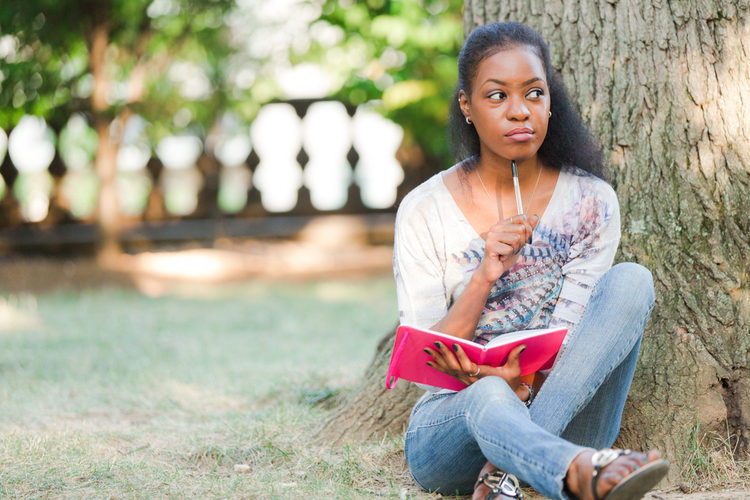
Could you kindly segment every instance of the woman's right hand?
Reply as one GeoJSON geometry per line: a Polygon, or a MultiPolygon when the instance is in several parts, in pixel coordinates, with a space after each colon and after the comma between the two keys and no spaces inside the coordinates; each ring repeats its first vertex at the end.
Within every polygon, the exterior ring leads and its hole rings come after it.
{"type": "Polygon", "coordinates": [[[504,273],[515,264],[522,248],[531,236],[539,221],[539,217],[535,215],[528,217],[522,214],[502,220],[490,227],[485,239],[485,251],[483,260],[475,272],[477,274],[489,283],[494,283],[504,273]]]}

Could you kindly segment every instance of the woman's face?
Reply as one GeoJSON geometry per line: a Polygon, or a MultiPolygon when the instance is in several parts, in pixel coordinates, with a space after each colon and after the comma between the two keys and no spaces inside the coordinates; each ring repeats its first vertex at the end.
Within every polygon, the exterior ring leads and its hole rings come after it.
{"type": "Polygon", "coordinates": [[[545,72],[541,60],[530,48],[523,46],[499,52],[485,59],[481,62],[471,88],[471,100],[462,90],[459,95],[462,112],[471,119],[479,135],[482,155],[489,153],[508,160],[524,160],[534,156],[545,139],[549,119],[550,101],[545,72]]]}

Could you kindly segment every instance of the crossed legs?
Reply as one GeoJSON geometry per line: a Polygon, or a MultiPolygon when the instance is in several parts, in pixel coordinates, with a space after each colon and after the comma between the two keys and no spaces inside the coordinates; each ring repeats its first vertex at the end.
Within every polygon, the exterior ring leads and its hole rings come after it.
{"type": "Polygon", "coordinates": [[[633,376],[642,334],[654,301],[653,286],[650,274],[645,268],[634,264],[621,264],[614,267],[599,280],[576,332],[528,412],[503,380],[496,377],[485,377],[457,394],[432,396],[419,402],[406,435],[406,457],[413,476],[426,489],[450,494],[470,492],[480,470],[487,461],[527,482],[549,498],[565,498],[564,481],[573,460],[588,447],[610,447],[619,432],[622,410],[633,376]]]}

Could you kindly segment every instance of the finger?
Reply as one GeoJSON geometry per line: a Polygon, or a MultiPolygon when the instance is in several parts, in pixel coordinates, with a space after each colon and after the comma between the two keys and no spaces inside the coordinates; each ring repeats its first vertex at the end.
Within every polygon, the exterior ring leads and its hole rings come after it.
{"type": "Polygon", "coordinates": [[[508,256],[517,254],[523,246],[524,242],[523,238],[521,235],[513,233],[497,233],[493,236],[497,238],[495,242],[504,244],[508,246],[507,252],[500,252],[499,254],[504,256],[508,256]]]}
{"type": "Polygon", "coordinates": [[[513,373],[518,373],[517,377],[520,377],[520,371],[521,373],[519,357],[521,353],[525,350],[526,346],[524,345],[520,345],[513,349],[509,354],[509,356],[505,366],[505,368],[509,370],[513,373]]]}
{"type": "Polygon", "coordinates": [[[529,223],[527,215],[523,214],[517,214],[519,215],[515,215],[510,218],[512,224],[516,224],[525,226],[529,223]]]}
{"type": "Polygon", "coordinates": [[[538,215],[535,214],[530,217],[529,218],[529,222],[532,228],[532,229],[536,229],[537,226],[539,222],[540,218],[538,215]]]}
{"type": "Polygon", "coordinates": [[[535,228],[538,223],[539,218],[535,215],[531,215],[533,216],[527,218],[527,223],[528,238],[525,243],[531,245],[533,242],[533,233],[535,228]]]}
{"type": "Polygon", "coordinates": [[[435,350],[428,347],[426,348],[424,348],[423,351],[430,356],[434,358],[436,358],[436,356],[440,356],[439,352],[435,351],[435,350]]]}
{"type": "Polygon", "coordinates": [[[461,371],[461,368],[452,350],[451,350],[441,342],[435,342],[436,346],[438,346],[441,353],[446,364],[449,368],[455,372],[461,371]]]}
{"type": "Polygon", "coordinates": [[[489,257],[497,257],[506,258],[511,256],[514,254],[515,250],[513,246],[503,243],[496,241],[492,241],[488,240],[485,244],[486,251],[489,251],[489,257]]]}
{"type": "Polygon", "coordinates": [[[531,235],[532,237],[534,227],[532,226],[530,220],[525,214],[521,214],[513,217],[514,223],[521,223],[524,227],[524,236],[523,238],[525,243],[531,244],[532,242],[531,235]]]}
{"type": "Polygon", "coordinates": [[[450,373],[450,367],[444,355],[443,351],[439,347],[443,343],[435,342],[436,349],[425,348],[425,352],[430,352],[434,359],[434,361],[429,365],[445,373],[450,373]]]}
{"type": "Polygon", "coordinates": [[[491,226],[489,230],[488,234],[497,233],[508,232],[523,235],[524,231],[528,229],[523,222],[519,221],[518,223],[499,223],[491,226]]]}
{"type": "Polygon", "coordinates": [[[426,365],[440,372],[445,373],[449,375],[451,375],[451,373],[444,367],[437,364],[433,361],[434,362],[427,362],[426,365]]]}
{"type": "Polygon", "coordinates": [[[509,219],[515,222],[508,224],[500,224],[492,227],[488,233],[488,239],[493,238],[508,242],[509,241],[513,242],[515,249],[514,253],[518,253],[525,243],[531,243],[531,236],[534,230],[525,215],[518,215],[509,219]],[[506,236],[503,240],[503,234],[513,234],[517,235],[520,241],[516,244],[514,239],[508,240],[506,236]]]}
{"type": "Polygon", "coordinates": [[[422,350],[431,357],[428,361],[427,364],[431,366],[436,365],[437,365],[436,357],[441,355],[433,350],[428,348],[426,348],[422,350]]]}
{"type": "Polygon", "coordinates": [[[515,246],[523,241],[523,236],[522,232],[491,232],[493,233],[488,233],[487,237],[488,241],[495,241],[513,246],[515,246]]]}
{"type": "Polygon", "coordinates": [[[438,355],[441,362],[436,359],[431,360],[427,362],[426,361],[427,366],[444,373],[450,374],[448,369],[442,361],[442,356],[438,355]]]}
{"type": "Polygon", "coordinates": [[[455,372],[459,371],[460,367],[456,359],[451,350],[447,347],[441,342],[435,342],[434,344],[438,349],[442,359],[441,360],[442,366],[446,368],[447,373],[455,372]]]}
{"type": "Polygon", "coordinates": [[[462,370],[468,375],[472,374],[476,372],[476,366],[468,357],[461,346],[455,343],[454,342],[453,347],[456,358],[462,370]]]}

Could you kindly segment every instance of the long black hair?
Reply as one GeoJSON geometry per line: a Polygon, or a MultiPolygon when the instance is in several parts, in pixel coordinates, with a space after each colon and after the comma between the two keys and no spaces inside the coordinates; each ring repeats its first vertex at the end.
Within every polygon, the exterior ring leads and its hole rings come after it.
{"type": "Polygon", "coordinates": [[[573,108],[566,90],[559,76],[551,65],[548,46],[537,32],[528,26],[513,21],[489,24],[476,28],[465,41],[458,60],[458,80],[450,106],[448,125],[449,146],[456,160],[467,170],[475,167],[480,153],[480,141],[475,127],[467,123],[458,102],[459,91],[464,90],[470,100],[472,86],[482,60],[501,51],[521,46],[529,47],[541,60],[546,75],[550,98],[550,108],[552,115],[549,119],[547,134],[537,153],[540,160],[546,165],[559,169],[578,168],[605,180],[601,150],[577,113],[573,108]]]}

